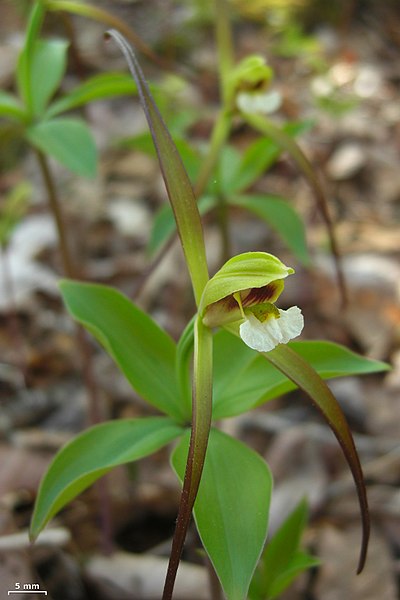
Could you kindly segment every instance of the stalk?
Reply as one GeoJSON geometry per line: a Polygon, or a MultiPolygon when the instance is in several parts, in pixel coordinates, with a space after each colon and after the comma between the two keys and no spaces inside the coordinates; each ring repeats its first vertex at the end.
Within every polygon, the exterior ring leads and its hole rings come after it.
{"type": "MultiPolygon", "coordinates": [[[[215,0],[216,20],[216,33],[219,77],[220,93],[222,104],[222,109],[214,131],[216,140],[212,140],[210,154],[211,158],[215,163],[219,153],[228,137],[232,126],[232,103],[231,92],[229,84],[229,77],[234,65],[234,49],[231,26],[229,15],[229,11],[226,0],[215,0]]],[[[231,253],[231,245],[229,229],[229,213],[225,197],[221,194],[217,194],[218,206],[218,220],[222,242],[222,264],[226,262],[230,257],[231,253]]]]}
{"type": "Polygon", "coordinates": [[[222,103],[225,109],[228,109],[231,101],[229,86],[228,82],[229,76],[234,64],[234,57],[232,33],[229,16],[229,9],[225,0],[215,0],[216,18],[216,34],[218,54],[218,62],[222,103]]]}
{"type": "MultiPolygon", "coordinates": [[[[117,31],[111,30],[109,34],[116,42],[125,56],[133,77],[136,82],[142,106],[146,116],[157,154],[169,198],[173,209],[178,231],[191,280],[197,307],[209,278],[201,220],[192,186],[175,145],[152,97],[139,64],[131,48],[124,38],[117,31]]],[[[197,317],[194,327],[194,363],[191,436],[181,499],[163,595],[163,600],[171,600],[180,559],[195,500],[199,487],[205,459],[211,423],[212,403],[212,331],[203,324],[201,318],[197,317]]]]}
{"type": "Polygon", "coordinates": [[[65,275],[70,278],[73,278],[77,276],[68,245],[62,212],[55,185],[48,163],[46,156],[39,150],[35,150],[40,169],[45,185],[49,207],[55,221],[57,231],[62,267],[65,275]]]}
{"type": "Polygon", "coordinates": [[[176,576],[187,531],[202,475],[211,424],[212,408],[211,398],[212,394],[212,331],[203,325],[202,320],[198,317],[195,324],[194,353],[193,411],[190,443],[178,515],[164,588],[162,600],[171,600],[176,576]]]}

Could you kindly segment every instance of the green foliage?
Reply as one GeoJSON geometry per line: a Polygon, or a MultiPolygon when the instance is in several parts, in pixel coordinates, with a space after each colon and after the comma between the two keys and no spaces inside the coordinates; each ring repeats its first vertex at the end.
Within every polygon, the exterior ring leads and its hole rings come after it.
{"type": "Polygon", "coordinates": [[[0,117],[9,117],[14,120],[22,122],[25,120],[26,116],[24,109],[22,105],[16,97],[4,91],[0,91],[0,117]]]}
{"type": "MultiPolygon", "coordinates": [[[[193,344],[193,322],[186,328],[176,349],[174,342],[144,313],[118,292],[104,286],[65,281],[60,286],[70,313],[101,341],[137,392],[155,407],[174,418],[144,419],[135,420],[135,430],[141,441],[143,432],[150,428],[152,436],[145,436],[145,450],[139,455],[129,429],[131,421],[118,421],[93,428],[77,438],[58,453],[49,469],[39,492],[32,530],[34,538],[58,510],[114,465],[136,460],[180,435],[182,428],[190,420],[190,360],[193,344]],[[130,455],[130,440],[133,444],[130,455]]],[[[217,571],[229,599],[243,598],[262,547],[266,531],[270,485],[268,469],[260,458],[241,444],[217,431],[213,431],[195,510],[195,516],[200,535],[217,571]],[[240,531],[254,532],[243,536],[240,531]],[[232,551],[227,553],[227,544],[232,551]]],[[[215,420],[244,412],[295,387],[295,376],[288,361],[284,361],[287,377],[282,373],[278,355],[270,362],[243,344],[241,340],[226,331],[218,331],[214,341],[214,397],[213,416],[215,420]]],[[[347,374],[377,372],[388,368],[385,364],[363,358],[336,344],[324,342],[292,342],[290,346],[299,358],[307,360],[322,377],[327,378],[347,374]]],[[[174,465],[182,479],[187,446],[187,438],[180,443],[173,459],[174,465]]],[[[315,375],[310,375],[311,366],[302,374],[297,374],[298,384],[305,388],[316,385],[315,375]]],[[[286,570],[292,573],[303,570],[305,563],[297,554],[286,570]]],[[[318,403],[325,392],[310,390],[311,394],[318,403]]],[[[287,571],[279,581],[290,581],[287,571]]],[[[336,423],[334,414],[330,421],[336,423]]]]}
{"type": "Polygon", "coordinates": [[[25,133],[26,139],[36,148],[48,155],[56,159],[61,164],[77,174],[92,178],[95,175],[97,163],[97,153],[94,141],[88,127],[81,119],[67,117],[43,121],[28,127],[25,133]]]}
{"type": "MultiPolygon", "coordinates": [[[[243,413],[296,388],[296,384],[288,378],[263,357],[243,344],[239,338],[224,330],[220,330],[215,336],[214,343],[214,402],[213,415],[215,419],[225,418],[243,413]]],[[[388,366],[384,363],[362,357],[342,346],[331,342],[317,341],[293,341],[287,345],[303,358],[324,379],[359,374],[365,374],[387,370],[388,366]]]]}
{"type": "MultiPolygon", "coordinates": [[[[174,342],[153,320],[119,292],[105,286],[65,281],[60,286],[66,306],[74,318],[83,324],[104,345],[135,390],[158,409],[183,422],[190,420],[190,405],[187,401],[190,357],[193,349],[193,321],[185,330],[178,344],[178,355],[174,342]]],[[[256,352],[247,347],[239,338],[224,330],[220,330],[214,337],[214,389],[213,418],[217,420],[242,413],[296,388],[296,384],[256,352]]],[[[319,341],[298,341],[289,343],[290,347],[314,368],[317,373],[325,379],[349,375],[379,372],[389,369],[385,363],[365,358],[335,343],[319,341]]]]}
{"type": "Polygon", "coordinates": [[[51,118],[60,114],[83,106],[90,102],[101,100],[118,96],[135,94],[137,90],[135,84],[128,75],[120,73],[103,73],[89,78],[77,86],[70,92],[64,95],[59,99],[55,100],[46,110],[46,118],[51,118]]]}
{"type": "Polygon", "coordinates": [[[272,600],[281,594],[301,572],[319,564],[319,560],[300,550],[299,547],[303,531],[307,523],[308,512],[305,500],[303,500],[288,517],[283,523],[272,538],[267,544],[252,580],[249,592],[249,600],[272,600]]]}
{"type": "MultiPolygon", "coordinates": [[[[309,266],[310,260],[306,242],[304,224],[293,207],[284,199],[277,196],[254,194],[237,195],[247,189],[276,162],[283,150],[274,140],[262,137],[249,145],[242,156],[233,146],[225,146],[220,154],[216,170],[216,176],[211,179],[205,195],[200,197],[198,204],[200,214],[204,215],[218,207],[222,196],[227,207],[241,208],[251,212],[260,218],[277,232],[299,260],[309,266]]],[[[175,230],[175,220],[170,206],[163,206],[155,217],[149,242],[149,251],[153,255],[163,246],[175,230]]],[[[179,137],[174,140],[191,180],[195,181],[199,172],[200,156],[188,144],[184,139],[179,137]]],[[[155,153],[151,146],[151,138],[148,133],[129,140],[128,145],[150,154],[155,153]]],[[[311,126],[311,122],[285,124],[283,131],[289,136],[295,136],[308,130],[311,126]]]]}
{"type": "Polygon", "coordinates": [[[241,195],[232,197],[230,203],[233,206],[237,206],[246,209],[262,219],[273,229],[277,232],[288,247],[301,262],[306,265],[310,265],[310,259],[307,247],[304,225],[298,214],[289,202],[277,196],[254,194],[252,195],[241,195]]]}
{"type": "Polygon", "coordinates": [[[77,436],[60,451],[52,462],[41,484],[31,523],[30,535],[32,539],[36,538],[50,519],[70,501],[113,467],[137,460],[151,454],[167,444],[183,432],[177,423],[165,417],[147,417],[149,418],[117,420],[94,426],[77,436]]]}
{"type": "MultiPolygon", "coordinates": [[[[260,456],[240,442],[212,428],[203,474],[194,508],[195,521],[204,547],[214,566],[226,595],[231,600],[241,600],[246,597],[251,578],[262,550],[267,532],[269,508],[272,486],[272,479],[269,469],[260,456]]],[[[188,434],[182,438],[172,457],[172,463],[180,479],[183,480],[188,446],[188,434]]]]}
{"type": "Polygon", "coordinates": [[[124,296],[116,290],[104,286],[64,281],[61,285],[61,291],[66,305],[72,316],[86,327],[102,343],[121,369],[135,390],[148,402],[163,412],[183,422],[187,416],[182,413],[175,377],[175,345],[172,339],[145,313],[135,306],[124,296]]]}
{"type": "Polygon", "coordinates": [[[41,117],[49,101],[59,86],[64,75],[66,67],[66,60],[68,44],[62,40],[37,40],[32,46],[29,52],[26,47],[21,53],[17,71],[17,81],[20,94],[24,101],[30,115],[34,118],[41,117]]]}
{"type": "Polygon", "coordinates": [[[338,89],[334,89],[328,96],[318,96],[315,101],[318,107],[336,118],[338,118],[346,114],[358,106],[360,102],[359,98],[356,96],[342,91],[338,89]]]}
{"type": "Polygon", "coordinates": [[[14,96],[2,94],[0,98],[0,115],[11,117],[16,122],[15,126],[17,134],[38,150],[54,158],[71,170],[81,175],[91,177],[95,174],[97,159],[97,152],[91,132],[84,122],[75,118],[47,119],[46,112],[49,102],[58,88],[65,73],[67,56],[67,43],[62,40],[43,40],[37,39],[43,17],[40,7],[37,3],[33,8],[31,18],[27,31],[25,45],[20,54],[16,75],[18,90],[23,104],[14,96]]]}
{"type": "Polygon", "coordinates": [[[311,59],[318,56],[321,52],[321,46],[317,38],[311,35],[307,35],[299,24],[298,22],[288,22],[282,29],[279,41],[274,46],[274,52],[279,55],[284,57],[291,58],[301,57],[311,59]]]}
{"type": "Polygon", "coordinates": [[[26,32],[25,43],[20,53],[16,73],[16,85],[19,97],[0,90],[0,117],[9,120],[11,128],[6,139],[4,135],[2,141],[5,145],[12,134],[13,139],[18,138],[51,157],[70,170],[79,175],[90,177],[95,176],[97,161],[97,152],[94,140],[89,128],[81,119],[61,116],[66,112],[79,108],[90,102],[118,96],[136,93],[136,85],[127,74],[115,73],[102,74],[91,77],[66,94],[52,101],[53,97],[58,90],[66,71],[68,43],[60,39],[39,39],[40,31],[45,14],[45,6],[43,2],[37,2],[33,5],[26,32]]]}
{"type": "MultiPolygon", "coordinates": [[[[224,189],[226,194],[242,192],[254,183],[271,168],[282,153],[281,147],[269,137],[260,137],[250,144],[244,152],[238,170],[229,170],[229,164],[227,169],[230,180],[230,185],[224,189]]],[[[314,124],[310,121],[298,122],[286,123],[281,129],[290,136],[295,137],[308,131],[314,124]]]]}
{"type": "Polygon", "coordinates": [[[108,32],[114,39],[124,54],[134,79],[138,88],[139,94],[152,136],[169,198],[174,214],[186,261],[193,287],[196,303],[198,303],[205,284],[208,278],[208,271],[202,230],[202,226],[194,192],[182,161],[176,149],[175,145],[150,92],[140,67],[132,50],[123,37],[115,29],[108,32]]]}

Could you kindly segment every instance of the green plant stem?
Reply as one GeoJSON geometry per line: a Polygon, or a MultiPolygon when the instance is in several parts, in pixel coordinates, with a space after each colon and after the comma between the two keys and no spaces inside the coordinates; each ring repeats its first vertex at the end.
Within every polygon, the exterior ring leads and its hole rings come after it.
{"type": "Polygon", "coordinates": [[[218,220],[220,231],[222,243],[222,258],[221,263],[223,264],[228,261],[232,254],[231,242],[230,238],[229,225],[229,214],[228,205],[225,198],[223,194],[218,194],[217,198],[218,202],[217,208],[218,220]]]}
{"type": "MultiPolygon", "coordinates": [[[[55,221],[57,231],[63,271],[66,276],[72,279],[79,279],[80,275],[74,265],[69,248],[65,228],[63,216],[60,203],[52,174],[50,170],[46,156],[40,150],[35,150],[39,165],[44,181],[48,199],[49,207],[55,221]]],[[[84,379],[89,399],[89,422],[92,424],[102,421],[98,406],[96,386],[94,381],[90,349],[86,335],[82,326],[77,326],[77,335],[78,345],[81,351],[84,379]]]]}
{"type": "Polygon", "coordinates": [[[232,33],[229,15],[229,9],[226,0],[215,0],[216,18],[216,34],[218,53],[218,62],[220,82],[220,90],[223,107],[227,110],[230,108],[231,94],[228,83],[229,76],[234,64],[234,57],[232,33]]]}
{"type": "Polygon", "coordinates": [[[204,192],[209,181],[218,159],[222,148],[229,136],[231,128],[231,121],[232,119],[230,110],[221,109],[218,114],[212,132],[209,146],[207,154],[204,159],[202,164],[201,169],[194,186],[194,191],[197,198],[199,198],[204,192]]]}
{"type": "Polygon", "coordinates": [[[35,150],[41,173],[44,180],[50,210],[55,221],[63,270],[66,276],[72,278],[77,277],[68,246],[60,203],[58,199],[56,188],[50,170],[46,156],[40,150],[35,150]]]}
{"type": "MultiPolygon", "coordinates": [[[[209,279],[202,226],[194,191],[176,147],[150,92],[139,64],[130,46],[119,32],[112,30],[107,33],[116,41],[124,55],[137,85],[140,99],[148,122],[176,223],[191,280],[197,307],[199,306],[204,289],[209,279]]],[[[198,316],[194,328],[194,363],[191,437],[177,521],[163,595],[163,600],[171,600],[178,567],[197,492],[199,487],[205,459],[211,423],[212,401],[212,331],[203,325],[202,320],[198,316]]]]}
{"type": "MultiPolygon", "coordinates": [[[[232,34],[229,11],[226,0],[215,0],[216,20],[216,35],[218,54],[218,64],[220,88],[222,107],[214,129],[210,151],[210,162],[215,165],[220,152],[229,135],[232,120],[231,111],[231,105],[232,101],[229,83],[229,77],[234,64],[234,54],[232,34]]],[[[228,260],[231,255],[231,246],[229,232],[229,218],[227,204],[223,195],[218,194],[218,220],[222,243],[222,264],[228,260]]]]}
{"type": "Polygon", "coordinates": [[[197,318],[195,323],[194,352],[194,384],[192,425],[189,449],[177,521],[163,593],[162,600],[171,600],[175,581],[185,538],[190,521],[193,507],[200,483],[205,459],[211,422],[212,410],[212,333],[210,329],[203,325],[201,318],[197,318]]]}

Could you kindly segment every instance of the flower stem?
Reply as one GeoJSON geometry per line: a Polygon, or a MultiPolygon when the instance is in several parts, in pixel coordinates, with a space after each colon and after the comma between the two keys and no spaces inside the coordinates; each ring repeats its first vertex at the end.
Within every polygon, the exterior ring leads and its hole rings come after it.
{"type": "Polygon", "coordinates": [[[232,33],[229,15],[229,11],[226,0],[215,0],[216,18],[216,34],[218,53],[218,62],[222,103],[225,109],[230,109],[229,105],[231,100],[228,79],[234,63],[234,57],[232,33]]]}
{"type": "Polygon", "coordinates": [[[198,317],[195,324],[194,351],[194,384],[192,425],[189,449],[177,521],[163,593],[162,600],[171,600],[178,567],[187,531],[190,521],[193,507],[199,487],[205,459],[211,422],[212,404],[212,333],[210,329],[203,325],[202,320],[198,317]]]}
{"type": "Polygon", "coordinates": [[[229,110],[221,109],[219,112],[212,131],[209,147],[196,182],[195,181],[194,191],[197,198],[199,198],[204,192],[220,154],[222,148],[228,138],[231,127],[231,115],[229,110]]]}
{"type": "Polygon", "coordinates": [[[218,221],[220,230],[222,245],[222,256],[221,265],[228,261],[232,254],[231,247],[231,243],[229,229],[229,215],[228,206],[225,198],[223,194],[218,194],[217,198],[218,202],[217,207],[218,221]]]}

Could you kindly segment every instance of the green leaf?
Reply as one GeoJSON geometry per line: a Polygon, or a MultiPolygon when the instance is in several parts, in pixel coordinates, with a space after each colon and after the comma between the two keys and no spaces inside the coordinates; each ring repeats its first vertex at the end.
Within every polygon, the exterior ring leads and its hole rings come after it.
{"type": "Polygon", "coordinates": [[[0,117],[10,117],[20,122],[24,122],[26,120],[27,116],[25,111],[19,100],[13,95],[6,92],[0,90],[0,117]]]}
{"type": "Polygon", "coordinates": [[[35,55],[35,48],[37,43],[37,39],[42,25],[45,14],[45,7],[43,2],[35,2],[32,7],[26,29],[26,34],[24,46],[19,56],[16,72],[16,77],[19,94],[26,106],[27,112],[32,115],[33,111],[32,66],[35,55]]]}
{"type": "Polygon", "coordinates": [[[173,209],[182,246],[193,287],[195,298],[198,305],[205,285],[208,280],[208,270],[201,221],[194,192],[184,166],[169,132],[153,99],[135,55],[126,40],[115,29],[108,32],[118,44],[125,57],[138,88],[140,100],[153,138],[169,199],[173,209]]]}
{"type": "Polygon", "coordinates": [[[20,92],[26,104],[28,111],[32,116],[41,117],[43,114],[48,102],[60,84],[65,72],[67,61],[67,54],[68,42],[61,40],[37,40],[30,44],[30,50],[26,46],[21,54],[17,70],[17,75],[20,92]]]}
{"type": "Polygon", "coordinates": [[[119,420],[104,423],[92,427],[76,437],[57,453],[41,483],[31,524],[30,534],[32,539],[36,538],[47,523],[59,510],[95,481],[115,466],[125,464],[151,454],[170,442],[182,433],[182,429],[171,420],[165,417],[148,417],[150,418],[119,420]]]}
{"type": "MultiPolygon", "coordinates": [[[[213,416],[215,420],[239,414],[252,408],[251,400],[258,399],[271,382],[267,374],[255,383],[247,378],[246,383],[242,389],[239,384],[245,381],[242,378],[251,364],[261,357],[255,351],[251,349],[237,336],[221,328],[214,336],[214,359],[213,416]],[[251,394],[258,383],[258,388],[251,394]],[[239,388],[236,394],[237,385],[239,388]]],[[[271,367],[264,359],[261,364],[266,364],[271,372],[271,367]]]]}
{"type": "Polygon", "coordinates": [[[361,572],[365,563],[370,531],[370,523],[366,490],[361,466],[352,435],[345,417],[339,404],[328,387],[308,362],[287,345],[281,344],[271,351],[262,355],[281,371],[308,395],[313,404],[318,408],[335,435],[341,447],[350,468],[356,486],[360,507],[363,529],[360,555],[357,573],[361,572]]]}
{"type": "Polygon", "coordinates": [[[131,95],[137,93],[136,85],[130,76],[122,73],[105,73],[89,78],[70,92],[52,103],[48,108],[46,112],[46,118],[50,118],[62,113],[79,107],[93,101],[125,95],[131,95]]]}
{"type": "Polygon", "coordinates": [[[283,591],[287,589],[299,574],[311,568],[319,565],[320,561],[316,558],[306,553],[298,551],[293,556],[285,571],[280,574],[272,583],[269,592],[268,599],[271,600],[280,597],[283,591]]]}
{"type": "MultiPolygon", "coordinates": [[[[268,467],[260,456],[240,442],[212,428],[210,436],[203,474],[194,508],[194,516],[201,540],[206,551],[212,562],[228,600],[245,600],[250,581],[262,550],[267,532],[270,498],[272,486],[272,478],[268,467]]],[[[174,452],[172,459],[173,465],[180,479],[183,480],[189,436],[185,435],[174,452]]]]}
{"type": "MultiPolygon", "coordinates": [[[[214,404],[213,419],[220,419],[243,413],[285,393],[296,388],[295,383],[288,378],[260,355],[246,346],[241,339],[221,329],[214,337],[215,356],[214,363],[214,404]]],[[[349,375],[373,373],[388,370],[389,366],[382,362],[363,357],[349,350],[343,346],[330,342],[318,341],[294,341],[287,345],[312,366],[319,375],[325,379],[349,375]]]]}
{"type": "MultiPolygon", "coordinates": [[[[298,574],[310,567],[319,564],[318,559],[312,557],[298,549],[303,531],[306,525],[308,516],[307,503],[303,500],[284,522],[266,546],[257,570],[257,575],[254,579],[257,583],[257,588],[261,591],[260,598],[272,599],[280,595],[290,584],[298,574]]],[[[250,592],[250,597],[258,596],[250,592]]],[[[253,581],[250,590],[253,585],[253,581]]]]}
{"type": "Polygon", "coordinates": [[[181,421],[186,421],[175,376],[175,357],[176,349],[173,340],[148,316],[118,291],[105,286],[67,281],[63,281],[60,286],[64,301],[71,315],[91,332],[102,344],[113,358],[135,390],[147,401],[161,411],[181,421]]]}
{"type": "Polygon", "coordinates": [[[28,128],[26,132],[26,137],[37,149],[54,158],[64,166],[79,175],[87,177],[94,177],[96,172],[97,160],[97,152],[94,140],[90,131],[84,121],[74,118],[60,118],[41,122],[28,128]]]}
{"type": "Polygon", "coordinates": [[[239,206],[248,210],[260,217],[279,234],[300,261],[306,265],[310,265],[310,259],[307,247],[305,230],[303,222],[294,209],[288,202],[276,196],[270,195],[243,195],[229,198],[229,204],[235,206],[239,206]]]}
{"type": "MultiPolygon", "coordinates": [[[[176,225],[174,215],[172,209],[169,204],[165,204],[157,213],[154,219],[148,247],[149,252],[153,255],[161,248],[174,233],[176,230],[176,225]]],[[[210,211],[215,206],[216,202],[215,197],[207,196],[203,196],[198,203],[198,208],[201,215],[203,215],[210,211]]]]}
{"type": "MultiPolygon", "coordinates": [[[[248,146],[243,155],[239,167],[231,172],[231,179],[230,184],[231,188],[231,192],[238,192],[247,188],[262,176],[276,161],[282,153],[282,148],[269,138],[262,137],[248,146]]],[[[295,137],[309,130],[312,126],[312,121],[304,121],[285,124],[282,129],[291,137],[295,137]]]]}
{"type": "Polygon", "coordinates": [[[48,102],[59,86],[65,72],[67,51],[68,44],[66,41],[53,39],[55,40],[37,40],[34,44],[32,48],[33,53],[30,59],[29,70],[27,74],[28,79],[27,84],[29,88],[29,97],[30,101],[28,105],[33,116],[42,116],[46,107],[48,102]]]}

